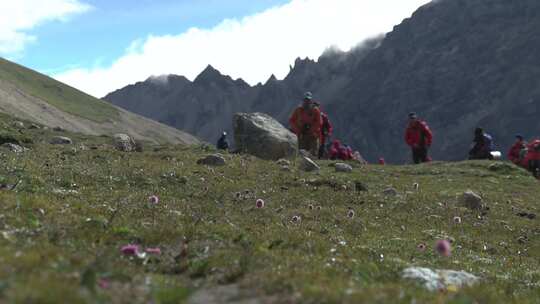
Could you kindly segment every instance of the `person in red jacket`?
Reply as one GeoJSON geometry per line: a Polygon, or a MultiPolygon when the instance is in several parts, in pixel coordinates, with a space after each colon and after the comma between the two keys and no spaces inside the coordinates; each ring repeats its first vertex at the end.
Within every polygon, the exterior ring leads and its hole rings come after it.
{"type": "Polygon", "coordinates": [[[535,177],[540,179],[540,139],[536,139],[532,141],[527,145],[527,152],[524,158],[523,163],[524,167],[531,171],[535,177]]]}
{"type": "Polygon", "coordinates": [[[299,148],[307,151],[314,156],[318,155],[321,133],[322,119],[320,110],[314,105],[312,95],[309,91],[304,94],[304,99],[302,105],[296,108],[289,120],[292,131],[297,135],[298,139],[299,148]]]}
{"type": "Polygon", "coordinates": [[[321,124],[322,122],[321,129],[320,142],[320,146],[318,154],[318,158],[320,159],[324,157],[326,153],[328,141],[332,134],[333,128],[333,127],[329,119],[327,114],[323,112],[320,106],[320,103],[314,101],[314,105],[320,110],[321,114],[321,124]]]}
{"type": "Polygon", "coordinates": [[[416,113],[410,113],[408,126],[405,133],[405,141],[412,148],[413,161],[416,165],[422,162],[428,162],[432,159],[428,156],[428,151],[432,143],[432,133],[426,122],[421,120],[417,117],[416,113]]]}
{"type": "Polygon", "coordinates": [[[520,135],[516,135],[516,141],[512,147],[510,149],[507,156],[510,161],[511,161],[515,164],[520,165],[522,161],[522,158],[521,151],[526,148],[526,143],[524,140],[523,136],[520,135]]]}

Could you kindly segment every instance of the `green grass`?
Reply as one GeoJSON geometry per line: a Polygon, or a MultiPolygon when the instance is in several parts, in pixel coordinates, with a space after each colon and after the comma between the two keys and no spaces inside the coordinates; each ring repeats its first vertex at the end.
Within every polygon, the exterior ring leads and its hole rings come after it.
{"type": "MultiPolygon", "coordinates": [[[[49,303],[148,303],[182,303],[201,290],[211,291],[218,286],[237,286],[241,292],[237,297],[271,299],[275,302],[322,303],[493,303],[538,303],[540,296],[540,219],[527,219],[516,215],[520,210],[540,215],[540,190],[538,182],[521,169],[506,166],[501,170],[489,170],[490,162],[435,163],[417,166],[369,166],[358,168],[351,174],[337,174],[323,161],[321,174],[282,171],[277,164],[241,155],[227,155],[228,163],[225,167],[213,168],[196,165],[196,160],[210,152],[202,148],[165,146],[156,152],[148,145],[143,153],[120,153],[110,148],[110,138],[67,134],[75,140],[74,146],[51,146],[45,142],[56,133],[40,130],[28,130],[21,134],[33,140],[25,146],[32,149],[20,155],[0,150],[0,182],[11,184],[22,181],[14,191],[0,191],[0,302],[49,303]],[[432,293],[400,278],[400,272],[409,265],[469,271],[482,277],[482,284],[456,292],[432,293]],[[161,257],[144,260],[122,256],[120,247],[129,243],[162,248],[161,257]],[[481,193],[490,209],[486,212],[468,210],[457,205],[457,196],[469,189],[481,193]],[[415,246],[424,241],[430,249],[436,240],[443,237],[453,238],[454,253],[450,258],[440,257],[431,250],[419,253],[415,246]],[[381,193],[388,187],[396,187],[400,196],[388,197],[381,193]],[[159,205],[150,206],[147,197],[154,194],[160,197],[159,205]],[[264,209],[254,209],[256,197],[267,201],[264,209]],[[367,186],[368,192],[354,191],[357,181],[367,186]],[[55,194],[54,189],[75,190],[76,194],[55,194]],[[346,217],[349,207],[357,213],[353,220],[346,217]],[[291,222],[293,215],[302,215],[301,223],[291,222]],[[460,216],[464,222],[458,225],[453,222],[453,216],[460,216]],[[308,205],[321,206],[321,210],[309,210],[308,205]],[[179,256],[188,241],[186,256],[179,256]],[[413,183],[419,183],[419,191],[413,190],[413,183]],[[98,149],[81,150],[81,145],[98,149]]],[[[6,133],[17,131],[4,127],[6,133]]]]}
{"type": "Polygon", "coordinates": [[[118,110],[106,102],[95,98],[46,76],[24,67],[0,58],[0,79],[4,80],[14,85],[24,92],[30,95],[41,99],[65,112],[100,123],[110,120],[117,120],[119,115],[118,110]]]}

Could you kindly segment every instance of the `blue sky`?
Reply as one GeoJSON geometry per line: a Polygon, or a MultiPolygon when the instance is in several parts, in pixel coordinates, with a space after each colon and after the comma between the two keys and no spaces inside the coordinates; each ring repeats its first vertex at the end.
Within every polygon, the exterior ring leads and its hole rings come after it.
{"type": "Polygon", "coordinates": [[[193,26],[208,28],[216,25],[226,18],[239,18],[251,15],[277,5],[286,4],[288,0],[182,0],[161,0],[157,1],[147,0],[94,0],[83,2],[93,7],[87,12],[71,19],[68,23],[62,22],[50,22],[28,32],[38,38],[35,42],[29,45],[24,52],[15,58],[18,63],[49,74],[54,74],[73,68],[109,65],[117,58],[121,56],[132,41],[150,35],[163,35],[183,32],[193,26]]]}
{"type": "Polygon", "coordinates": [[[102,97],[110,92],[149,77],[167,74],[183,75],[192,80],[209,64],[233,78],[241,78],[253,85],[265,81],[273,74],[279,79],[287,75],[290,65],[299,57],[316,59],[330,47],[347,51],[366,39],[386,33],[430,0],[165,0],[0,0],[0,55],[48,75],[97,97],[102,97]]]}

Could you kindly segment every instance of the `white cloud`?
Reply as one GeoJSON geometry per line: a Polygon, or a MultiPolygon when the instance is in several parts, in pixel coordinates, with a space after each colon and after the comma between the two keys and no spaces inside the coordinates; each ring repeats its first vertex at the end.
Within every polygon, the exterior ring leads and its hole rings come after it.
{"type": "Polygon", "coordinates": [[[289,3],[239,20],[226,20],[212,29],[192,28],[178,35],[160,36],[152,36],[133,42],[126,50],[125,54],[111,65],[106,67],[70,70],[54,76],[60,80],[98,97],[134,82],[144,80],[151,75],[178,74],[193,79],[210,63],[223,73],[236,78],[242,78],[252,84],[263,82],[273,73],[280,79],[289,72],[289,65],[298,57],[318,58],[327,47],[334,45],[343,50],[348,50],[363,40],[378,34],[391,31],[392,27],[411,15],[417,8],[431,1],[427,0],[293,0],[289,3]]]}
{"type": "Polygon", "coordinates": [[[27,33],[28,31],[45,22],[58,20],[61,21],[66,21],[71,15],[81,13],[87,11],[91,8],[89,5],[79,2],[79,0],[0,0],[0,54],[7,55],[15,55],[23,50],[28,43],[34,42],[37,38],[27,33]]]}

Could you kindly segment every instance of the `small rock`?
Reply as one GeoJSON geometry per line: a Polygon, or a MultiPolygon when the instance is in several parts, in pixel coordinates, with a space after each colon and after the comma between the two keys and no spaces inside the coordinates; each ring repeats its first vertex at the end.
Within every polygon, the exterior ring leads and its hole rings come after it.
{"type": "Polygon", "coordinates": [[[283,159],[279,159],[276,163],[281,166],[283,167],[286,166],[290,167],[291,166],[291,162],[289,160],[283,159]]]}
{"type": "Polygon", "coordinates": [[[385,189],[383,192],[384,195],[389,196],[396,196],[398,195],[398,191],[394,188],[390,187],[390,188],[385,189]]]}
{"type": "Polygon", "coordinates": [[[201,165],[216,166],[222,166],[226,164],[226,162],[224,158],[221,154],[212,154],[214,155],[209,155],[204,158],[198,160],[197,163],[197,164],[201,165]]]}
{"type": "Polygon", "coordinates": [[[60,136],[56,136],[54,137],[53,137],[50,143],[53,144],[60,145],[67,144],[71,144],[73,143],[71,139],[67,137],[60,136]]]}
{"type": "Polygon", "coordinates": [[[288,166],[283,166],[282,165],[281,170],[285,172],[290,172],[292,171],[290,167],[288,166]]]}
{"type": "Polygon", "coordinates": [[[302,157],[299,166],[300,170],[308,172],[317,171],[321,170],[320,169],[319,165],[317,165],[314,161],[307,157],[303,156],[302,157]]]}
{"type": "Polygon", "coordinates": [[[19,121],[14,121],[12,124],[13,127],[19,129],[23,129],[25,126],[23,122],[19,121]]]}
{"type": "Polygon", "coordinates": [[[1,146],[8,149],[12,152],[17,153],[21,153],[27,150],[27,149],[18,145],[11,143],[6,143],[1,146]]]}
{"type": "Polygon", "coordinates": [[[449,287],[458,288],[475,285],[480,279],[476,276],[465,271],[443,270],[433,270],[428,268],[416,267],[410,267],[403,270],[402,277],[405,279],[410,279],[415,280],[422,284],[428,291],[434,291],[447,290],[449,287]]]}
{"type": "Polygon", "coordinates": [[[478,210],[482,208],[482,198],[477,194],[472,191],[469,190],[464,193],[461,198],[461,202],[463,206],[469,209],[476,210],[478,210]]]}
{"type": "Polygon", "coordinates": [[[114,145],[117,150],[125,152],[131,152],[136,150],[136,143],[134,139],[128,135],[126,134],[119,133],[114,135],[113,138],[114,145]]]}
{"type": "Polygon", "coordinates": [[[65,129],[62,128],[57,126],[58,127],[54,127],[52,130],[58,132],[65,132],[65,129]]]}
{"type": "Polygon", "coordinates": [[[75,190],[59,189],[53,189],[53,191],[51,191],[55,194],[64,195],[74,195],[79,194],[79,192],[75,190]]]}
{"type": "Polygon", "coordinates": [[[355,190],[358,192],[364,192],[368,191],[368,189],[367,185],[359,181],[356,181],[355,184],[355,190]]]}
{"type": "Polygon", "coordinates": [[[41,127],[39,125],[35,124],[31,124],[29,127],[29,129],[41,129],[41,127]]]}
{"type": "Polygon", "coordinates": [[[352,166],[349,165],[344,163],[337,163],[336,162],[335,167],[336,172],[351,173],[353,170],[352,166]]]}

